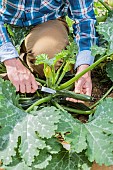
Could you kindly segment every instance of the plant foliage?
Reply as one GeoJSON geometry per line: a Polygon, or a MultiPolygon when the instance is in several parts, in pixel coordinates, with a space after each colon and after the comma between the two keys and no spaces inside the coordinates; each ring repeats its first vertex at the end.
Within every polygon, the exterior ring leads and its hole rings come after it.
{"type": "Polygon", "coordinates": [[[2,167],[10,170],[11,168],[14,169],[30,170],[41,169],[47,170],[52,169],[68,170],[81,169],[86,170],[90,169],[91,164],[94,160],[101,165],[103,164],[109,165],[113,164],[113,144],[112,142],[113,138],[113,134],[112,130],[113,126],[113,117],[112,113],[113,107],[113,99],[109,98],[104,101],[98,106],[94,115],[91,115],[88,122],[84,124],[78,120],[73,118],[67,111],[62,111],[52,106],[50,107],[46,107],[38,111],[34,107],[34,110],[28,114],[18,106],[18,97],[16,98],[15,88],[7,81],[0,80],[1,81],[0,86],[0,137],[0,158],[3,163],[2,167]],[[59,134],[65,142],[70,144],[70,150],[63,149],[63,145],[59,138],[58,139],[59,134]],[[6,91],[3,91],[5,87],[6,91]]]}
{"type": "MultiPolygon", "coordinates": [[[[104,164],[108,166],[113,164],[113,116],[112,112],[113,110],[113,98],[108,98],[104,100],[96,107],[94,112],[89,117],[88,121],[84,123],[75,118],[61,107],[57,108],[50,103],[45,107],[39,108],[36,105],[28,114],[19,104],[19,97],[16,93],[16,91],[9,81],[4,81],[0,78],[0,158],[1,168],[8,170],[56,170],[90,170],[93,160],[100,165],[104,164]]],[[[100,46],[92,46],[92,55],[101,57],[108,56],[104,58],[109,62],[106,67],[106,71],[111,80],[113,81],[113,75],[112,77],[113,67],[112,57],[113,55],[113,20],[111,8],[106,6],[106,4],[103,5],[103,1],[100,0],[94,5],[98,8],[94,10],[98,17],[103,17],[100,24],[98,22],[97,30],[100,36],[100,46]],[[99,10],[103,11],[101,16],[99,10]]],[[[70,65],[75,63],[75,56],[77,52],[76,44],[70,41],[70,45],[60,53],[56,54],[54,58],[49,60],[47,55],[43,54],[37,57],[36,64],[44,64],[44,71],[46,79],[45,85],[56,89],[67,72],[71,70],[70,65]],[[63,59],[63,63],[60,69],[55,70],[55,65],[60,59],[63,59]]],[[[20,45],[29,31],[30,30],[24,30],[21,37],[21,30],[16,29],[6,25],[8,31],[15,47],[19,50],[20,45]],[[16,31],[16,36],[14,35],[14,31],[16,31]]],[[[70,29],[70,34],[72,34],[72,26],[73,22],[68,18],[67,19],[70,29]]],[[[4,71],[4,67],[0,66],[3,73],[4,71]]],[[[94,64],[91,68],[92,68],[98,64],[94,64]]],[[[47,94],[43,96],[47,99],[47,94]]],[[[50,95],[50,100],[52,99],[50,95]]]]}

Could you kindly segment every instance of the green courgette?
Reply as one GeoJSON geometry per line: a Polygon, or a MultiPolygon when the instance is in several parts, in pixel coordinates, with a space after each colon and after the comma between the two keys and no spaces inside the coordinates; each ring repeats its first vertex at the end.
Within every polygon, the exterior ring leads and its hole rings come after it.
{"type": "Polygon", "coordinates": [[[77,102],[67,101],[65,97],[61,98],[59,98],[58,102],[60,105],[67,106],[67,107],[79,110],[85,111],[92,110],[90,108],[83,103],[77,102]]]}
{"type": "Polygon", "coordinates": [[[55,95],[58,96],[63,96],[68,97],[79,100],[86,101],[93,101],[93,98],[90,96],[82,94],[78,94],[74,92],[66,90],[57,90],[55,95]]]}

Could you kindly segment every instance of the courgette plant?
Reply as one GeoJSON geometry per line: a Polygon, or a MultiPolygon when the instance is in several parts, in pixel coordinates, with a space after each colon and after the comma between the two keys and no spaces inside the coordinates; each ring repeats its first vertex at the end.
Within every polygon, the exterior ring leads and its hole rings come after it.
{"type": "MultiPolygon", "coordinates": [[[[59,103],[59,94],[71,97],[78,96],[74,93],[66,90],[67,88],[69,89],[72,84],[88,71],[93,69],[102,62],[108,63],[107,70],[107,74],[113,82],[112,71],[113,66],[112,61],[113,50],[112,45],[112,31],[113,26],[112,17],[107,20],[106,24],[102,23],[97,26],[97,30],[103,39],[100,47],[96,46],[92,47],[92,54],[98,58],[94,63],[78,75],[74,75],[70,80],[63,82],[62,80],[66,72],[70,70],[69,65],[74,63],[73,59],[77,53],[76,48],[72,42],[70,44],[63,52],[57,55],[52,59],[48,61],[47,55],[43,54],[37,57],[36,64],[44,63],[44,71],[46,80],[40,80],[36,78],[42,84],[56,90],[58,94],[50,95],[44,94],[37,92],[33,98],[32,102],[32,97],[26,98],[16,94],[16,90],[9,81],[0,80],[0,159],[1,169],[10,170],[74,170],[91,170],[92,162],[95,161],[100,165],[104,164],[108,166],[113,164],[113,113],[113,98],[108,98],[104,99],[113,88],[112,86],[105,95],[94,105],[90,107],[94,111],[90,110],[81,112],[78,113],[76,109],[69,108],[68,109],[59,103]],[[70,114],[70,110],[78,114],[89,114],[88,119],[86,123],[83,123],[70,114]],[[54,69],[55,64],[59,58],[64,60],[62,65],[57,71],[54,69]],[[25,110],[20,106],[20,100],[21,103],[26,101],[32,105],[25,110]]],[[[82,97],[89,99],[87,95],[82,97]]]]}
{"type": "MultiPolygon", "coordinates": [[[[77,53],[77,47],[75,44],[75,42],[70,42],[70,45],[67,46],[66,49],[59,53],[55,55],[55,57],[51,59],[48,59],[48,57],[46,54],[42,54],[36,57],[36,61],[35,64],[42,64],[44,65],[44,69],[43,69],[45,76],[46,80],[44,85],[51,88],[56,90],[56,93],[52,95],[51,94],[49,95],[47,94],[46,96],[44,93],[45,98],[42,98],[34,103],[26,110],[27,112],[31,111],[34,107],[49,101],[53,99],[54,99],[56,103],[57,101],[61,99],[57,97],[63,97],[61,96],[67,97],[71,97],[80,100],[86,101],[90,101],[91,99],[91,97],[86,95],[80,94],[76,94],[73,92],[66,89],[72,87],[74,82],[73,78],[68,81],[67,82],[63,84],[61,83],[66,73],[72,70],[74,68],[72,68],[75,62],[75,57],[77,53]],[[55,70],[55,66],[59,59],[61,60],[62,58],[63,62],[61,66],[58,70],[55,70]],[[71,84],[70,82],[71,80],[71,84]]],[[[42,80],[38,79],[36,79],[40,82],[42,82],[42,80]]],[[[89,114],[92,113],[92,110],[88,112],[89,114]]],[[[85,113],[85,114],[87,113],[83,112],[81,113],[85,113]]],[[[76,111],[77,113],[77,110],[76,111]]]]}

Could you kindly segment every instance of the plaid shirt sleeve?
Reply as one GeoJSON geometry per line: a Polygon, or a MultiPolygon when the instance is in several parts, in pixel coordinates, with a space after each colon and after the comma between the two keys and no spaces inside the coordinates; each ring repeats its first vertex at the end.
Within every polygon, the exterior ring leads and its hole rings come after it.
{"type": "Polygon", "coordinates": [[[18,54],[15,48],[10,41],[10,39],[9,39],[7,31],[4,25],[4,21],[3,23],[2,18],[0,15],[0,62],[2,62],[8,59],[14,58],[18,57],[18,54]]]}
{"type": "Polygon", "coordinates": [[[97,43],[97,39],[96,35],[95,26],[96,21],[94,12],[93,7],[93,0],[69,0],[69,5],[68,16],[74,20],[75,22],[73,26],[75,38],[74,38],[79,48],[79,52],[76,58],[75,69],[79,66],[85,64],[91,65],[94,61],[94,57],[91,54],[91,46],[97,43]]]}
{"type": "Polygon", "coordinates": [[[69,7],[68,13],[69,17],[73,19],[75,22],[73,26],[74,30],[75,40],[77,42],[79,49],[79,51],[88,50],[90,50],[91,46],[95,44],[96,44],[97,40],[95,29],[95,25],[96,21],[95,16],[93,9],[93,0],[69,0],[70,5],[69,3],[70,9],[69,7]]]}
{"type": "Polygon", "coordinates": [[[4,43],[9,42],[10,42],[10,40],[7,33],[6,29],[4,25],[4,23],[1,16],[0,17],[0,45],[1,47],[4,43]]]}

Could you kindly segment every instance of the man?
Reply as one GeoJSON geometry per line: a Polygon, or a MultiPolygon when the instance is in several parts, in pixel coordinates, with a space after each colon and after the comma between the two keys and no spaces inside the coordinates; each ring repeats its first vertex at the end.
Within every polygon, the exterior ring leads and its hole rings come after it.
{"type": "MultiPolygon", "coordinates": [[[[39,54],[44,53],[48,54],[49,58],[53,57],[57,53],[64,49],[68,43],[68,30],[67,25],[64,19],[66,15],[67,15],[76,22],[73,24],[75,39],[76,43],[77,42],[79,49],[75,66],[77,69],[77,74],[84,70],[86,68],[93,63],[94,58],[91,54],[90,47],[96,43],[95,30],[94,26],[96,21],[95,22],[95,17],[93,9],[93,0],[33,0],[2,0],[2,7],[0,11],[0,55],[0,59],[5,65],[7,70],[7,74],[9,79],[16,88],[16,90],[22,93],[33,93],[37,90],[38,86],[33,75],[22,63],[19,59],[19,56],[8,35],[6,28],[4,27],[4,23],[21,28],[29,28],[32,26],[34,26],[30,31],[26,38],[21,47],[21,51],[25,54],[24,56],[26,63],[33,72],[37,72],[39,75],[42,73],[41,66],[37,67],[34,65],[35,57],[39,54]]],[[[89,71],[79,79],[75,84],[75,92],[84,94],[91,95],[92,87],[91,76],[89,71]]],[[[58,62],[56,68],[62,63],[58,62]]],[[[72,98],[68,100],[73,100],[72,98]]]]}

